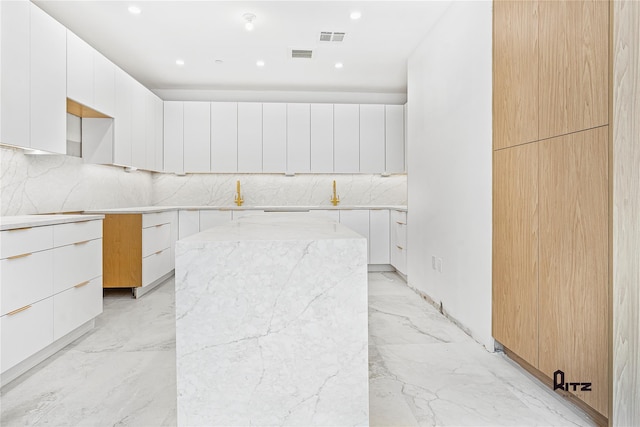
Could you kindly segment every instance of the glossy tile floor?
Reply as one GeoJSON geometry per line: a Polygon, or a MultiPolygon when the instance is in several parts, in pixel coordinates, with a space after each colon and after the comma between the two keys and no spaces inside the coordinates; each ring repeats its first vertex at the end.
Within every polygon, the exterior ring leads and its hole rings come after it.
{"type": "MultiPolygon", "coordinates": [[[[500,354],[487,352],[408,288],[396,274],[372,272],[369,276],[370,335],[370,425],[386,426],[445,425],[465,426],[593,425],[584,415],[567,406],[557,397],[534,381],[500,354]]],[[[94,330],[12,383],[3,388],[0,397],[0,426],[46,425],[51,426],[168,426],[176,424],[175,343],[173,279],[138,300],[131,299],[129,291],[108,292],[104,301],[104,313],[97,320],[94,330]]]]}

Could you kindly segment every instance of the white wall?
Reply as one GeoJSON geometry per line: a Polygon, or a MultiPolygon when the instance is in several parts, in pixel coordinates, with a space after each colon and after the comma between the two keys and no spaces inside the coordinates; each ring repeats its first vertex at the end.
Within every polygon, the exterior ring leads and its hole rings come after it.
{"type": "Polygon", "coordinates": [[[492,351],[491,316],[492,156],[492,10],[490,1],[472,2],[453,2],[410,57],[408,68],[408,284],[442,304],[445,312],[461,324],[478,341],[492,351]],[[432,254],[443,259],[442,274],[432,269],[432,254]]]}

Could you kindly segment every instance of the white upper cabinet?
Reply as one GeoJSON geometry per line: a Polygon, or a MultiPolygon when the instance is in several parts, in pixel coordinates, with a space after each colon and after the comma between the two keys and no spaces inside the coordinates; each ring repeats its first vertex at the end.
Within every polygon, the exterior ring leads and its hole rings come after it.
{"type": "Polygon", "coordinates": [[[262,138],[263,142],[262,153],[262,171],[269,173],[281,173],[286,170],[287,152],[287,106],[283,103],[264,103],[262,107],[262,121],[263,131],[262,138]]]}
{"type": "Polygon", "coordinates": [[[155,121],[154,126],[156,150],[155,151],[155,163],[154,170],[163,171],[164,165],[164,137],[163,132],[164,104],[161,98],[154,95],[154,111],[155,121]]]}
{"type": "Polygon", "coordinates": [[[132,166],[132,126],[133,114],[132,105],[133,101],[134,79],[122,70],[118,68],[115,74],[115,95],[114,124],[114,163],[123,166],[132,166]]]}
{"type": "Polygon", "coordinates": [[[357,104],[334,104],[334,172],[341,173],[359,173],[359,163],[360,152],[359,147],[359,112],[360,106],[357,104]]]}
{"type": "Polygon", "coordinates": [[[83,118],[81,127],[82,141],[82,157],[84,161],[90,163],[113,164],[114,121],[110,118],[83,118]]]}
{"type": "Polygon", "coordinates": [[[405,171],[405,140],[404,109],[404,105],[385,105],[385,129],[386,151],[386,172],[391,173],[401,173],[405,171]]]}
{"type": "Polygon", "coordinates": [[[87,43],[72,32],[67,30],[66,34],[67,46],[67,97],[81,104],[92,107],[94,98],[94,64],[93,57],[94,49],[87,43]]]}
{"type": "Polygon", "coordinates": [[[312,104],[310,108],[310,150],[311,172],[316,173],[330,173],[334,171],[334,153],[333,149],[334,145],[334,104],[312,104]]]}
{"type": "Polygon", "coordinates": [[[100,53],[94,50],[93,57],[94,70],[93,77],[94,96],[92,108],[108,116],[113,117],[115,112],[115,78],[116,66],[100,53]]]}
{"type": "Polygon", "coordinates": [[[249,173],[262,172],[262,159],[260,154],[262,153],[262,104],[241,102],[238,106],[238,172],[249,173]]]}
{"type": "Polygon", "coordinates": [[[30,132],[31,148],[42,150],[54,153],[66,154],[66,28],[59,23],[35,5],[31,3],[30,24],[30,89],[29,93],[30,103],[30,132]]]}
{"type": "Polygon", "coordinates": [[[310,104],[287,104],[287,172],[300,173],[311,172],[311,119],[310,104]]]}
{"type": "Polygon", "coordinates": [[[365,173],[382,173],[385,169],[385,105],[360,105],[360,172],[365,173]]]}
{"type": "Polygon", "coordinates": [[[210,102],[184,102],[184,166],[185,172],[210,172],[211,168],[210,161],[211,157],[210,146],[211,119],[210,102]]]}
{"type": "Polygon", "coordinates": [[[220,173],[227,172],[236,172],[238,169],[238,104],[234,102],[212,102],[210,107],[211,109],[211,171],[220,173]]]}
{"type": "Polygon", "coordinates": [[[183,153],[183,102],[179,101],[164,101],[164,172],[175,172],[180,173],[184,172],[183,153]]]}
{"type": "Polygon", "coordinates": [[[149,91],[146,95],[145,109],[146,108],[145,114],[146,132],[145,130],[146,152],[146,164],[145,168],[148,170],[155,171],[162,170],[162,165],[156,165],[157,154],[156,152],[158,147],[156,129],[156,104],[155,106],[156,95],[149,91]]]}
{"type": "Polygon", "coordinates": [[[25,147],[30,147],[30,109],[29,105],[30,77],[30,1],[0,1],[0,26],[1,58],[0,79],[1,83],[0,126],[0,142],[25,147]]]}
{"type": "Polygon", "coordinates": [[[132,102],[132,119],[131,123],[132,127],[131,145],[132,149],[131,153],[131,166],[141,169],[147,169],[146,152],[146,138],[147,124],[146,120],[147,100],[147,89],[135,80],[133,81],[132,102]]]}

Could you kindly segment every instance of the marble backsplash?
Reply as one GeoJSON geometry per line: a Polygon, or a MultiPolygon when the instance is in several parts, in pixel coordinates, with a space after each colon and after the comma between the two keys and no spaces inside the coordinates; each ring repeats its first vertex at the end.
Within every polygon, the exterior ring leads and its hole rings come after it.
{"type": "Polygon", "coordinates": [[[153,204],[168,206],[216,206],[233,204],[237,180],[241,181],[242,194],[245,206],[331,206],[332,182],[336,180],[337,191],[342,205],[407,205],[407,175],[392,175],[388,177],[371,174],[301,174],[290,177],[280,174],[189,174],[185,176],[179,176],[172,174],[153,174],[153,204]]]}
{"type": "Polygon", "coordinates": [[[75,211],[93,209],[114,208],[150,205],[152,200],[152,173],[138,171],[131,173],[125,173],[122,167],[85,164],[81,158],[61,155],[26,155],[23,150],[4,147],[0,147],[0,214],[4,216],[75,211]]]}
{"type": "Polygon", "coordinates": [[[407,175],[394,175],[387,177],[371,174],[302,174],[287,178],[282,174],[189,174],[185,176],[139,171],[128,173],[120,167],[90,164],[85,164],[81,158],[61,155],[26,155],[23,150],[0,146],[0,215],[20,215],[156,205],[167,206],[233,205],[237,179],[241,181],[245,206],[258,205],[281,206],[314,205],[329,206],[333,179],[337,184],[337,192],[343,205],[407,205],[407,175]]]}

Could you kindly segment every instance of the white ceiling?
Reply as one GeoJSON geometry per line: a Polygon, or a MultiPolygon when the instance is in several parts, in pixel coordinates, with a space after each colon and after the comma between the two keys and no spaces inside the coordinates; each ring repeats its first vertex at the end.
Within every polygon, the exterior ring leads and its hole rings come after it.
{"type": "Polygon", "coordinates": [[[184,89],[318,91],[400,93],[406,92],[407,76],[406,62],[411,53],[448,6],[450,1],[157,1],[138,0],[124,1],[70,1],[32,0],[38,5],[150,89],[184,89]],[[347,32],[343,43],[319,41],[320,31],[347,32]],[[314,59],[290,59],[289,48],[313,49],[314,59]],[[255,13],[254,31],[245,31],[242,15],[248,12],[255,13]],[[143,10],[140,15],[131,15],[127,7],[135,4],[143,10]],[[354,22],[349,16],[352,11],[361,11],[362,18],[354,22]],[[178,57],[186,62],[181,68],[175,64],[178,57]],[[266,65],[258,69],[256,60],[263,60],[266,65]],[[342,62],[345,68],[335,69],[335,62],[342,62]],[[223,64],[215,64],[216,59],[224,60],[223,64]]]}

